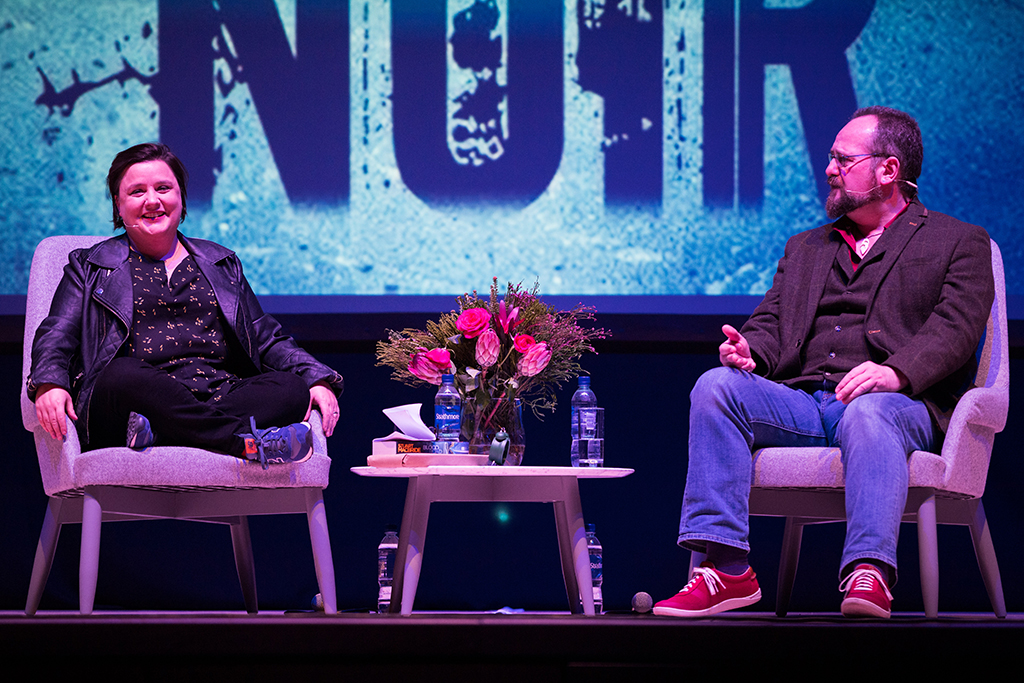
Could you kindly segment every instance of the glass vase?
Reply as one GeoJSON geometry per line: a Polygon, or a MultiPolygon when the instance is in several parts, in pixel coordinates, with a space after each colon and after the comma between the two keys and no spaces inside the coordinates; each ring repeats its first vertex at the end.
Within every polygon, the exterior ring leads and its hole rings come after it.
{"type": "Polygon", "coordinates": [[[509,399],[505,395],[489,396],[485,394],[482,399],[478,396],[470,396],[463,402],[462,425],[462,439],[469,442],[469,453],[489,455],[491,445],[496,435],[503,429],[508,434],[509,446],[503,464],[507,466],[517,466],[522,463],[525,446],[525,435],[522,418],[522,405],[519,399],[509,399]]]}

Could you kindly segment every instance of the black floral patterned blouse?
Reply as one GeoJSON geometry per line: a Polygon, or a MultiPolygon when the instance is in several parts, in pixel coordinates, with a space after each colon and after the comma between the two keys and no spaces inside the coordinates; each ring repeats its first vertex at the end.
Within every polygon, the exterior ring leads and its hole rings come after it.
{"type": "Polygon", "coordinates": [[[175,269],[168,283],[164,261],[153,260],[132,250],[129,259],[132,272],[134,316],[129,345],[129,354],[165,371],[187,387],[201,400],[219,400],[220,394],[238,377],[231,369],[229,344],[225,337],[220,309],[209,282],[196,265],[191,255],[186,256],[175,269]]]}

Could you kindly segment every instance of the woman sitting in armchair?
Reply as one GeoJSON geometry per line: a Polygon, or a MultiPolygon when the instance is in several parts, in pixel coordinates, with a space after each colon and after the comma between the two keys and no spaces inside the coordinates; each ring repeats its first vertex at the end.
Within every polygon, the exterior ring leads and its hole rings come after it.
{"type": "Polygon", "coordinates": [[[337,397],[343,386],[342,377],[301,349],[270,315],[264,314],[242,271],[238,257],[230,250],[207,240],[189,240],[178,229],[186,214],[187,170],[166,145],[146,143],[121,151],[113,160],[107,178],[115,228],[125,232],[90,248],[72,251],[49,312],[35,335],[27,390],[42,426],[55,440],[66,436],[68,415],[75,423],[85,449],[126,445],[139,451],[154,444],[198,447],[268,464],[305,461],[313,450],[307,420],[314,406],[321,410],[325,435],[331,435],[339,417],[337,397]]]}

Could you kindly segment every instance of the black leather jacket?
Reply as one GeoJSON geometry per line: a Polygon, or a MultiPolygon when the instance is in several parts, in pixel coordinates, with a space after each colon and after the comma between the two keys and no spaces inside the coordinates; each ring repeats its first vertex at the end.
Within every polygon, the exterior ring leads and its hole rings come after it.
{"type": "MultiPolygon", "coordinates": [[[[133,317],[133,295],[127,258],[129,249],[126,235],[120,235],[89,248],[72,251],[62,279],[55,292],[49,314],[36,331],[32,351],[32,366],[27,385],[28,397],[34,401],[39,385],[53,384],[67,389],[73,397],[81,431],[87,442],[89,400],[98,375],[112,359],[124,353],[133,317]]],[[[206,240],[190,240],[178,235],[211,285],[225,320],[226,328],[232,331],[249,360],[251,375],[270,370],[289,371],[302,377],[309,387],[321,380],[328,382],[335,392],[341,394],[344,378],[299,347],[291,336],[284,334],[278,322],[263,311],[244,276],[239,258],[231,250],[206,240]]]]}

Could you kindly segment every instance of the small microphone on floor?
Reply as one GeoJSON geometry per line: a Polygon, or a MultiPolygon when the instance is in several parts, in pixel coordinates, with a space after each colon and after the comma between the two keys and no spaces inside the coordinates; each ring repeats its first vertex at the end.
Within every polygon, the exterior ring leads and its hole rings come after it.
{"type": "Polygon", "coordinates": [[[632,599],[632,607],[633,611],[640,614],[644,614],[650,612],[653,606],[653,600],[650,594],[642,591],[637,593],[636,593],[632,599]]]}

